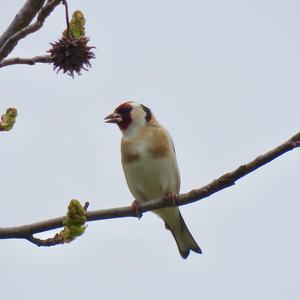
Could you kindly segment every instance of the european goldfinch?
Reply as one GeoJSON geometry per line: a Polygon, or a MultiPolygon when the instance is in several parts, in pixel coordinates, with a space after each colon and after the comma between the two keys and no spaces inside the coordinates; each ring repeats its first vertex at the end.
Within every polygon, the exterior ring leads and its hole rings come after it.
{"type": "MultiPolygon", "coordinates": [[[[156,199],[161,199],[167,196],[171,198],[179,194],[180,184],[180,176],[172,140],[167,130],[159,124],[149,108],[144,105],[129,101],[122,104],[117,107],[112,114],[108,115],[105,119],[107,123],[116,123],[122,132],[121,149],[121,158],[123,169],[129,189],[136,200],[141,202],[156,199]]],[[[165,223],[165,227],[171,231],[176,242],[181,256],[186,260],[191,250],[198,253],[203,253],[189,231],[182,217],[178,207],[167,207],[169,208],[158,209],[153,212],[161,217],[165,223]]]]}

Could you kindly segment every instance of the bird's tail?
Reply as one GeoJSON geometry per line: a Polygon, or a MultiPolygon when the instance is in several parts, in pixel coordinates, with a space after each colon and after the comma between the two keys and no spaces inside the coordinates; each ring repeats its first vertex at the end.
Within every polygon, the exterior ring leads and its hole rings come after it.
{"type": "Polygon", "coordinates": [[[189,256],[190,251],[193,251],[197,253],[202,254],[202,252],[196,241],[194,239],[185,223],[183,218],[178,207],[174,207],[172,208],[165,208],[153,211],[157,214],[163,219],[165,223],[165,227],[170,230],[176,242],[179,251],[181,256],[185,259],[189,256]]]}

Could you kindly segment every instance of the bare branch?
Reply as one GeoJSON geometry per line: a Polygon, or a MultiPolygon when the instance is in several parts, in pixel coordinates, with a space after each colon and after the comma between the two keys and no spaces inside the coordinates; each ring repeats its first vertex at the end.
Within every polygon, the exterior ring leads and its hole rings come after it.
{"type": "MultiPolygon", "coordinates": [[[[179,195],[175,205],[179,206],[184,205],[198,201],[211,195],[221,190],[229,187],[235,184],[236,181],[257,169],[270,162],[276,158],[293,149],[300,146],[300,131],[297,134],[284,143],[264,154],[259,156],[250,162],[239,167],[233,171],[225,174],[212,182],[198,189],[195,189],[187,193],[179,195]]],[[[39,240],[33,237],[34,234],[63,227],[63,223],[64,217],[57,218],[18,227],[4,228],[0,228],[0,239],[9,239],[11,238],[26,239],[35,244],[41,246],[45,246],[39,240]]],[[[116,218],[129,217],[137,217],[136,213],[130,206],[115,208],[105,209],[86,212],[86,217],[87,221],[93,221],[116,218]]],[[[164,199],[140,203],[140,211],[144,213],[155,209],[172,206],[171,202],[164,199]]]]}
{"type": "Polygon", "coordinates": [[[7,59],[2,60],[4,61],[0,61],[0,68],[7,66],[19,64],[24,64],[33,65],[37,63],[51,63],[51,56],[49,55],[40,55],[42,56],[38,56],[30,58],[22,58],[18,57],[7,59]]]}
{"type": "Polygon", "coordinates": [[[27,0],[23,7],[15,17],[11,24],[10,25],[6,30],[0,37],[0,50],[6,42],[9,37],[10,37],[25,27],[28,26],[37,14],[39,10],[44,6],[45,0],[27,0]]]}
{"type": "Polygon", "coordinates": [[[47,2],[42,8],[39,13],[38,13],[36,22],[23,28],[8,38],[0,50],[0,61],[2,60],[9,55],[9,54],[15,47],[19,41],[20,40],[24,38],[28,35],[40,29],[43,25],[46,19],[51,13],[55,8],[56,6],[60,4],[62,0],[48,0],[47,2]]]}

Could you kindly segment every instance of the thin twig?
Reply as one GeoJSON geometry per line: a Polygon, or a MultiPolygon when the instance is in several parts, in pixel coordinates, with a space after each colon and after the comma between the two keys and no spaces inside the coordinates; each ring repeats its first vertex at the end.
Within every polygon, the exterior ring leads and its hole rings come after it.
{"type": "MultiPolygon", "coordinates": [[[[179,206],[184,205],[201,200],[221,190],[234,185],[236,181],[287,152],[297,147],[300,147],[300,132],[299,132],[287,141],[270,151],[264,154],[259,156],[250,162],[239,167],[233,171],[225,174],[212,182],[198,189],[195,189],[187,193],[179,195],[175,205],[179,206]]],[[[57,218],[17,227],[5,228],[0,228],[0,239],[9,239],[13,238],[18,239],[26,239],[36,244],[40,243],[36,239],[31,237],[35,234],[63,227],[63,223],[64,217],[57,218]]],[[[87,221],[93,221],[116,218],[127,217],[137,217],[136,213],[130,206],[116,208],[106,209],[86,212],[87,221]]],[[[140,203],[140,211],[143,213],[156,209],[170,206],[173,204],[164,199],[140,203]]],[[[38,245],[42,247],[42,243],[38,245]]]]}
{"type": "Polygon", "coordinates": [[[65,15],[66,21],[67,33],[67,37],[70,37],[70,28],[69,15],[68,8],[68,4],[66,0],[62,0],[62,2],[65,7],[65,15]]]}
{"type": "Polygon", "coordinates": [[[22,58],[18,57],[7,59],[2,60],[4,61],[0,61],[0,68],[7,66],[19,64],[22,64],[33,65],[37,63],[51,63],[51,56],[49,55],[41,55],[43,56],[38,56],[30,58],[22,58]]]}
{"type": "Polygon", "coordinates": [[[19,41],[24,38],[28,35],[39,30],[43,25],[46,19],[51,13],[54,10],[56,6],[60,4],[62,0],[48,0],[47,2],[42,8],[39,13],[38,13],[36,22],[20,30],[8,38],[5,43],[0,50],[0,61],[7,57],[9,54],[16,46],[19,41]]]}

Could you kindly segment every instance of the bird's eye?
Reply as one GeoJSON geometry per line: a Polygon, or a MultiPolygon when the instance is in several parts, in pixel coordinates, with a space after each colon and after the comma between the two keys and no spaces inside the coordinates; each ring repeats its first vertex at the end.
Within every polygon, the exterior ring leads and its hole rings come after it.
{"type": "Polygon", "coordinates": [[[132,109],[132,107],[130,106],[126,107],[122,107],[117,110],[118,113],[122,115],[125,115],[129,113],[132,109]]]}

